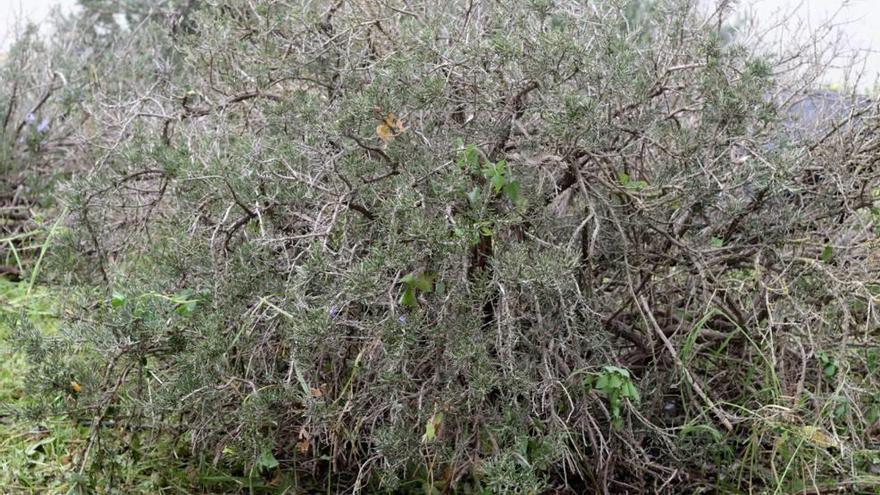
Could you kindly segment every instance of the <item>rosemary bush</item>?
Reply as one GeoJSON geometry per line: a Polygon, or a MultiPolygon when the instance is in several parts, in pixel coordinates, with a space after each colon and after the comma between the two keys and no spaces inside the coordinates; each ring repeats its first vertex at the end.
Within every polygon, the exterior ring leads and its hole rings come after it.
{"type": "Polygon", "coordinates": [[[865,481],[877,462],[871,441],[877,430],[878,171],[876,106],[868,100],[838,96],[849,111],[824,120],[811,132],[797,132],[798,105],[819,74],[801,46],[774,55],[742,41],[722,8],[707,16],[692,1],[416,1],[172,2],[136,11],[126,25],[96,29],[88,46],[105,46],[101,59],[66,76],[81,83],[74,113],[89,118],[72,131],[78,145],[64,148],[79,165],[58,192],[69,214],[46,263],[78,302],[67,307],[60,335],[47,339],[21,325],[17,337],[31,357],[34,391],[41,390],[47,412],[62,410],[93,429],[78,465],[96,481],[127,448],[103,437],[120,431],[142,444],[175,437],[198,459],[255,477],[291,472],[302,490],[519,493],[792,490],[865,481]]]}

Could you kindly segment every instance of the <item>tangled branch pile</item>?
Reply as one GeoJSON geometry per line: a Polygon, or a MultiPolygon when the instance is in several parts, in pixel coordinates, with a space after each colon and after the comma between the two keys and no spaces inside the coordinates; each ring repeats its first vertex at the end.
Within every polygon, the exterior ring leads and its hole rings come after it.
{"type": "Polygon", "coordinates": [[[776,56],[740,42],[718,12],[706,18],[691,1],[416,1],[220,2],[147,12],[126,27],[94,34],[110,52],[68,79],[79,86],[82,147],[70,150],[89,169],[73,175],[62,195],[71,213],[50,261],[79,295],[58,338],[47,339],[21,328],[41,391],[61,397],[72,417],[88,418],[93,431],[82,466],[120,446],[100,440],[107,424],[148,439],[173,434],[210,462],[247,469],[277,467],[334,490],[405,490],[414,479],[438,490],[532,493],[557,490],[627,493],[700,490],[822,489],[829,483],[862,483],[876,465],[878,334],[878,120],[874,102],[836,97],[848,109],[800,133],[798,108],[817,75],[798,47],[776,56]]]}

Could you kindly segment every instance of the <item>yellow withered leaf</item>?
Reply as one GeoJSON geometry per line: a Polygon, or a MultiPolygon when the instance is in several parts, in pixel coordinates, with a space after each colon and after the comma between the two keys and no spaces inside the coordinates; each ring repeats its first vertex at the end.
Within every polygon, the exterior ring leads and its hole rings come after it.
{"type": "Polygon", "coordinates": [[[426,421],[425,432],[422,437],[422,443],[430,443],[436,438],[444,417],[443,411],[437,411],[426,421]]]}
{"type": "Polygon", "coordinates": [[[75,393],[80,393],[82,388],[80,384],[79,383],[75,381],[71,381],[69,385],[70,385],[70,389],[75,393]]]}
{"type": "Polygon", "coordinates": [[[808,426],[810,425],[800,427],[799,432],[804,439],[818,447],[825,448],[835,447],[837,443],[831,435],[816,426],[808,426]]]}
{"type": "Polygon", "coordinates": [[[387,143],[389,141],[394,137],[393,131],[386,125],[383,123],[376,126],[376,134],[382,141],[387,143]]]}
{"type": "Polygon", "coordinates": [[[382,118],[382,122],[376,127],[376,133],[380,140],[387,143],[395,137],[401,134],[405,129],[403,122],[393,113],[389,112],[386,116],[382,118]]]}

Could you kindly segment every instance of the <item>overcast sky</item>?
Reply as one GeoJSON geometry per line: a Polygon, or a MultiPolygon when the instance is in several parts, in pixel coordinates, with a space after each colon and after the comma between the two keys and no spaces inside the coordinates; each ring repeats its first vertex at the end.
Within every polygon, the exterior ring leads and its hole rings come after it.
{"type": "MultiPolygon", "coordinates": [[[[751,11],[762,25],[768,25],[781,16],[794,12],[794,24],[798,26],[786,34],[792,36],[805,35],[833,16],[836,22],[842,23],[841,27],[847,39],[848,48],[862,54],[867,60],[866,69],[869,77],[860,84],[864,87],[871,85],[880,71],[880,55],[875,51],[880,49],[880,0],[738,0],[738,11],[751,11]]],[[[76,0],[0,0],[0,49],[7,46],[16,23],[25,17],[37,23],[46,18],[51,6],[58,5],[69,10],[76,4],[76,0]]],[[[842,80],[844,76],[839,72],[830,75],[830,79],[842,80]]],[[[718,0],[700,0],[709,5],[713,5],[718,0]]]]}
{"type": "MultiPolygon", "coordinates": [[[[831,22],[839,27],[843,37],[841,46],[862,63],[864,68],[864,76],[858,85],[864,88],[872,86],[880,72],[880,0],[739,0],[737,9],[742,13],[752,13],[758,25],[769,26],[773,25],[780,19],[788,17],[787,28],[780,29],[778,33],[783,42],[793,38],[804,38],[826,23],[831,22]]],[[[828,82],[841,83],[846,77],[843,70],[837,70],[829,74],[828,82]]],[[[838,61],[845,64],[849,59],[838,61]]],[[[704,0],[714,4],[714,0],[704,0]]]]}
{"type": "Polygon", "coordinates": [[[52,6],[59,6],[64,9],[71,10],[76,4],[76,0],[0,0],[0,49],[5,49],[9,44],[11,38],[16,30],[16,26],[22,26],[22,19],[28,19],[38,24],[48,15],[52,6]]]}

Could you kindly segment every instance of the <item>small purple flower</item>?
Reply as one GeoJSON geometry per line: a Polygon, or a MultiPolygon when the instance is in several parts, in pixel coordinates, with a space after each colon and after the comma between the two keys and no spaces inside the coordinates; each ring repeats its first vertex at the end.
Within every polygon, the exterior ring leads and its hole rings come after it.
{"type": "Polygon", "coordinates": [[[36,116],[32,113],[28,113],[25,118],[25,122],[29,124],[31,124],[35,122],[36,120],[36,116]]]}
{"type": "Polygon", "coordinates": [[[329,315],[331,319],[336,319],[338,315],[338,308],[336,305],[332,305],[334,306],[331,306],[328,312],[329,315]]]}
{"type": "Polygon", "coordinates": [[[407,323],[407,319],[405,315],[400,315],[398,319],[398,320],[400,324],[404,325],[407,323]]]}
{"type": "Polygon", "coordinates": [[[49,129],[49,119],[46,117],[44,117],[35,130],[39,133],[43,133],[49,129]]]}

